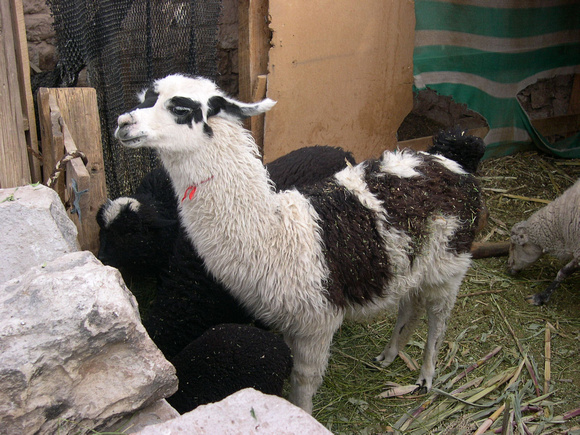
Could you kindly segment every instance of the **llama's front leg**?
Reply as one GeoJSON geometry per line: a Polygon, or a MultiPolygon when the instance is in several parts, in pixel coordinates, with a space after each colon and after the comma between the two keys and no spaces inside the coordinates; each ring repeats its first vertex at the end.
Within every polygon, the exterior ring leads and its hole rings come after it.
{"type": "Polygon", "coordinates": [[[334,333],[334,329],[331,331],[318,331],[319,333],[315,335],[303,336],[285,336],[286,341],[292,351],[293,357],[293,367],[290,378],[290,390],[289,401],[311,414],[313,406],[312,399],[322,382],[323,377],[329,358],[331,341],[334,333]]]}
{"type": "Polygon", "coordinates": [[[424,302],[420,296],[416,295],[400,302],[399,307],[397,320],[390,340],[381,354],[374,358],[374,361],[381,361],[381,366],[385,367],[392,363],[397,356],[399,351],[405,347],[415,329],[418,322],[422,316],[424,311],[424,302]]]}
{"type": "Polygon", "coordinates": [[[457,292],[460,282],[449,286],[450,291],[439,291],[437,298],[427,300],[426,304],[427,308],[428,322],[428,332],[427,341],[424,348],[423,359],[420,376],[417,381],[418,388],[416,389],[424,393],[430,390],[432,386],[439,349],[445,335],[447,320],[451,312],[455,302],[457,292]]]}

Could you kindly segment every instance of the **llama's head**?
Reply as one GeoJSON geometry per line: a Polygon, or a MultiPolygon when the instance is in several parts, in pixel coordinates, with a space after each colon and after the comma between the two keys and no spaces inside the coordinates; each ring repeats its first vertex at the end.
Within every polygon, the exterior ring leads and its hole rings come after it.
{"type": "Polygon", "coordinates": [[[254,104],[242,103],[226,96],[212,81],[203,78],[186,76],[176,74],[156,81],[139,95],[140,103],[130,111],[119,116],[115,136],[123,145],[131,148],[146,147],[172,151],[189,150],[194,146],[210,141],[214,135],[208,119],[216,117],[237,121],[266,112],[276,103],[269,98],[254,104]]]}

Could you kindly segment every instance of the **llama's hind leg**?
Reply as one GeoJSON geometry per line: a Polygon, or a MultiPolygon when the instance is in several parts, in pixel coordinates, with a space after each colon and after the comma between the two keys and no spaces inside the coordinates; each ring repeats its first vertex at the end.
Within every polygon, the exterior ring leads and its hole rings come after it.
{"type": "Polygon", "coordinates": [[[290,378],[290,388],[289,401],[311,414],[313,405],[312,399],[322,382],[323,377],[328,361],[330,353],[330,346],[335,329],[323,332],[319,331],[316,335],[300,336],[302,335],[285,335],[285,339],[291,350],[293,355],[293,367],[290,378]]]}
{"type": "Polygon", "coordinates": [[[439,349],[445,335],[448,318],[453,308],[458,290],[461,283],[461,277],[437,289],[435,293],[428,295],[426,299],[426,304],[428,319],[428,332],[427,341],[424,348],[423,359],[420,376],[417,381],[418,388],[422,393],[430,390],[432,386],[439,349]]]}
{"type": "Polygon", "coordinates": [[[392,363],[397,356],[399,351],[405,347],[415,329],[418,322],[422,316],[424,311],[424,301],[420,295],[414,295],[400,302],[398,312],[398,317],[390,340],[381,354],[374,358],[374,361],[380,361],[382,366],[385,367],[392,363]]]}

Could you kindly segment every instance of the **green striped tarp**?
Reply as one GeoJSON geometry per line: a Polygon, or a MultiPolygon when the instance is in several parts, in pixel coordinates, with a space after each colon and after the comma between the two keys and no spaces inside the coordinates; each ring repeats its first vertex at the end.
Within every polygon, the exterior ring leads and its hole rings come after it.
{"type": "Polygon", "coordinates": [[[430,88],[443,95],[452,96],[455,101],[466,105],[486,118],[490,128],[485,140],[487,146],[486,157],[505,155],[534,144],[561,157],[580,157],[580,134],[555,143],[549,143],[532,125],[528,116],[516,98],[518,93],[538,80],[564,74],[580,73],[580,0],[415,0],[416,26],[414,60],[414,84],[417,89],[430,88]]]}

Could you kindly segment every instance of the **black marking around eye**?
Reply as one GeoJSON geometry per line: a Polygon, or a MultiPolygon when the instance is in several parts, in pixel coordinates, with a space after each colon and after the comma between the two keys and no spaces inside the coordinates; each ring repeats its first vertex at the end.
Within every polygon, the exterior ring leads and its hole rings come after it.
{"type": "Polygon", "coordinates": [[[135,107],[135,109],[151,108],[152,107],[156,104],[159,94],[152,89],[150,87],[145,93],[143,102],[135,107]]]}
{"type": "Polygon", "coordinates": [[[228,114],[236,117],[240,119],[244,119],[249,116],[244,115],[242,111],[239,106],[228,101],[224,98],[220,96],[216,96],[209,99],[208,104],[209,108],[208,113],[208,118],[216,115],[222,110],[228,114]]]}
{"type": "Polygon", "coordinates": [[[169,102],[167,109],[174,114],[177,124],[186,124],[192,129],[192,122],[198,123],[203,121],[203,116],[200,102],[184,97],[173,97],[169,102]],[[177,110],[173,109],[185,108],[190,110],[182,114],[177,110]]]}

